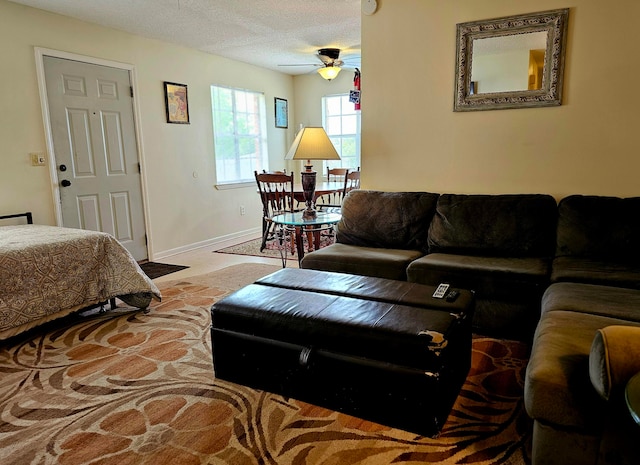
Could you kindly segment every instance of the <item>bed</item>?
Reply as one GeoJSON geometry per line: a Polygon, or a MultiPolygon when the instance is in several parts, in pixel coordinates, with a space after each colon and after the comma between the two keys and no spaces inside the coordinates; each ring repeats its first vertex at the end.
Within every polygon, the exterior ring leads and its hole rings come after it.
{"type": "Polygon", "coordinates": [[[161,300],[161,294],[153,282],[147,277],[127,250],[111,235],[99,232],[51,226],[27,224],[21,225],[0,226],[0,340],[17,335],[29,329],[88,307],[92,307],[116,298],[133,307],[146,308],[152,299],[161,300]]]}

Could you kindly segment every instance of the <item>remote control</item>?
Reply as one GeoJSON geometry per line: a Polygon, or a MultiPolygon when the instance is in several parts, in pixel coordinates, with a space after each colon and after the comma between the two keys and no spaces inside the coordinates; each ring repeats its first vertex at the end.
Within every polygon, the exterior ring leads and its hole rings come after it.
{"type": "Polygon", "coordinates": [[[447,294],[446,299],[447,302],[453,302],[457,299],[460,294],[459,291],[455,290],[452,290],[447,294]]]}
{"type": "Polygon", "coordinates": [[[440,299],[444,297],[446,293],[450,286],[449,284],[448,284],[443,283],[439,284],[432,296],[433,298],[437,298],[440,299]]]}

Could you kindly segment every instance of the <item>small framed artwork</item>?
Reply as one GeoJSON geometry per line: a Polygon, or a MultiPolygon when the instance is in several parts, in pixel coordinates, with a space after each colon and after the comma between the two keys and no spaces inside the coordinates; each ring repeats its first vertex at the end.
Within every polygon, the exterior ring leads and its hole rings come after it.
{"type": "Polygon", "coordinates": [[[190,124],[189,115],[187,91],[187,85],[169,82],[164,82],[165,99],[167,123],[184,124],[190,124]]]}
{"type": "Polygon", "coordinates": [[[288,128],[288,103],[286,99],[275,97],[274,101],[275,109],[275,127],[280,128],[288,128]]]}

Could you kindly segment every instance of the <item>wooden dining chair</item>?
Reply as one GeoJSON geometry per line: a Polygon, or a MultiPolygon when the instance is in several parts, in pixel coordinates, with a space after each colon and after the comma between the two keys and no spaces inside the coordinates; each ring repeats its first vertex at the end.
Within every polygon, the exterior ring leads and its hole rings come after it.
{"type": "Polygon", "coordinates": [[[354,171],[350,171],[347,175],[345,181],[345,187],[343,197],[350,191],[360,188],[360,166],[354,171]]]}
{"type": "MultiPolygon", "coordinates": [[[[324,211],[328,211],[331,208],[339,208],[344,194],[344,189],[318,196],[315,200],[316,207],[324,211]]],[[[347,176],[349,172],[349,168],[331,168],[327,167],[327,181],[330,182],[343,183],[346,187],[347,176]]]]}
{"type": "Polygon", "coordinates": [[[286,172],[268,173],[260,173],[254,172],[263,207],[262,226],[262,241],[260,251],[265,249],[267,241],[275,238],[272,219],[276,215],[287,212],[294,212],[293,179],[293,172],[288,176],[286,172]]]}

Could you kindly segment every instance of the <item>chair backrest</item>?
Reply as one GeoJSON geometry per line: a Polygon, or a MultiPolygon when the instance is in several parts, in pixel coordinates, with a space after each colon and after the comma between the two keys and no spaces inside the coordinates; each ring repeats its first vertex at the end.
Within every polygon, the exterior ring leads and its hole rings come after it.
{"type": "Polygon", "coordinates": [[[349,170],[348,168],[331,168],[327,167],[327,181],[332,182],[340,182],[344,181],[347,174],[348,174],[349,170]]]}
{"type": "MultiPolygon", "coordinates": [[[[327,167],[327,181],[343,184],[346,186],[347,176],[349,172],[349,168],[331,168],[327,167]]],[[[344,189],[320,196],[316,200],[316,202],[324,205],[340,205],[342,199],[344,195],[344,189]]]]}
{"type": "Polygon", "coordinates": [[[345,184],[344,195],[346,195],[349,191],[361,188],[360,187],[360,167],[355,171],[350,171],[347,175],[345,180],[345,184]]]}
{"type": "Polygon", "coordinates": [[[289,176],[285,173],[260,173],[254,172],[259,192],[263,206],[263,213],[265,218],[269,218],[281,213],[294,211],[293,178],[293,171],[289,176]]]}

